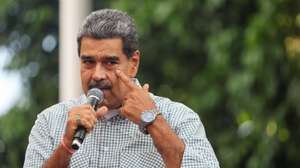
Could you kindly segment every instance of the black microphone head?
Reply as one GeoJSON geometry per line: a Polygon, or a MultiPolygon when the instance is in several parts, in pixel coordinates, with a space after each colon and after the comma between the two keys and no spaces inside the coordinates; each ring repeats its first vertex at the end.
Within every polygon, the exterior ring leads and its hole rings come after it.
{"type": "Polygon", "coordinates": [[[98,100],[97,104],[98,103],[101,103],[103,100],[103,96],[104,98],[103,93],[100,89],[96,88],[93,88],[89,90],[87,94],[88,99],[94,98],[98,100]]]}

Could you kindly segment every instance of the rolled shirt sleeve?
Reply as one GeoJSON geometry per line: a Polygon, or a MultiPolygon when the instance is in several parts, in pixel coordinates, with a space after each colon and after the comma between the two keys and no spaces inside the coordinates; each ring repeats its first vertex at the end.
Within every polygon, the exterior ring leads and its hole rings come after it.
{"type": "Polygon", "coordinates": [[[40,113],[37,118],[29,136],[29,143],[27,147],[24,164],[23,166],[24,168],[35,167],[41,167],[44,162],[49,158],[53,151],[53,140],[49,133],[48,124],[46,117],[44,113],[40,113]]]}
{"type": "Polygon", "coordinates": [[[208,140],[204,138],[200,139],[194,140],[191,142],[185,142],[186,145],[182,161],[181,166],[183,168],[219,168],[219,164],[214,152],[208,140]]]}
{"type": "Polygon", "coordinates": [[[181,164],[181,168],[219,168],[219,163],[212,147],[206,136],[204,127],[197,113],[180,103],[179,102],[176,109],[181,109],[173,113],[171,124],[172,125],[174,124],[176,134],[182,139],[185,144],[185,148],[181,164]]]}

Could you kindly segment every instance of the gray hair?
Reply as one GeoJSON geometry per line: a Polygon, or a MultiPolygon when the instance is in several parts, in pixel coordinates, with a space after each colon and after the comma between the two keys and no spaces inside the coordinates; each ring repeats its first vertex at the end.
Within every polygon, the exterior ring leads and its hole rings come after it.
{"type": "Polygon", "coordinates": [[[135,24],[133,19],[126,13],[115,9],[102,9],[93,12],[88,16],[87,16],[79,30],[77,37],[78,49],[78,53],[80,56],[81,39],[84,37],[90,37],[98,39],[121,38],[123,43],[123,51],[129,59],[132,55],[138,48],[138,37],[135,24]]]}

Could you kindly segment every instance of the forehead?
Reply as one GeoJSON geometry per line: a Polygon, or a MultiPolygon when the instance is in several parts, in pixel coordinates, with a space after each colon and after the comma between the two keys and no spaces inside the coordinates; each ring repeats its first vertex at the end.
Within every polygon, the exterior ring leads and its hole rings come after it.
{"type": "Polygon", "coordinates": [[[123,52],[123,44],[121,38],[102,39],[97,39],[89,37],[84,37],[81,39],[80,54],[80,55],[99,56],[108,55],[112,55],[119,56],[123,55],[125,56],[123,52]]]}

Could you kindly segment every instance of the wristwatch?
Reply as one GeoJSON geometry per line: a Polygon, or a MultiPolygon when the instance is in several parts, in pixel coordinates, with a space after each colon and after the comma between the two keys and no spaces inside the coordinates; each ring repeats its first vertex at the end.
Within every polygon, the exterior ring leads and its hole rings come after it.
{"type": "Polygon", "coordinates": [[[150,109],[152,110],[148,110],[141,113],[141,122],[139,126],[140,131],[145,134],[149,134],[147,130],[147,126],[151,125],[155,120],[157,116],[161,114],[157,109],[150,109]]]}

